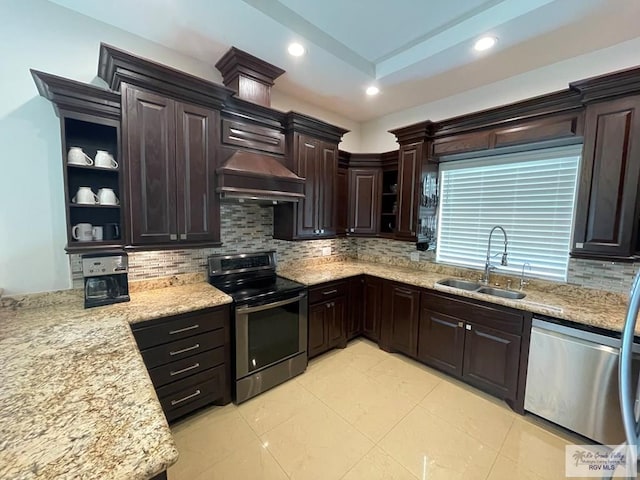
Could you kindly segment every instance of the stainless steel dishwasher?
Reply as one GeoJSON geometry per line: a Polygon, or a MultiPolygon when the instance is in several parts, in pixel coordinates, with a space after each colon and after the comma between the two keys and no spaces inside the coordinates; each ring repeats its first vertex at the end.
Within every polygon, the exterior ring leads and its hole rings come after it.
{"type": "MultiPolygon", "coordinates": [[[[615,445],[623,443],[626,439],[621,416],[618,383],[618,363],[621,335],[592,327],[576,328],[563,322],[534,316],[532,327],[524,409],[602,444],[615,445]]],[[[632,377],[637,378],[640,371],[640,347],[637,337],[633,346],[632,377]]]]}

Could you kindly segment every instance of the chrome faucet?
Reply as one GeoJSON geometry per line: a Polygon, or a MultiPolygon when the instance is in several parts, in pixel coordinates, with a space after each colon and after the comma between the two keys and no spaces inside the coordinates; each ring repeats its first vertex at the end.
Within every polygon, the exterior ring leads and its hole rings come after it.
{"type": "Polygon", "coordinates": [[[531,270],[531,265],[528,261],[523,264],[522,269],[521,277],[520,281],[520,285],[519,290],[523,290],[525,286],[529,285],[530,281],[526,280],[525,273],[525,268],[528,267],[530,272],[531,270]]]}
{"type": "Polygon", "coordinates": [[[499,226],[494,226],[491,231],[489,235],[488,242],[486,258],[484,272],[484,276],[482,279],[482,283],[486,285],[490,284],[490,271],[496,268],[495,266],[491,265],[491,241],[494,231],[498,229],[501,230],[504,236],[504,250],[502,254],[501,261],[501,266],[507,266],[507,254],[508,239],[507,234],[503,227],[499,226]]]}

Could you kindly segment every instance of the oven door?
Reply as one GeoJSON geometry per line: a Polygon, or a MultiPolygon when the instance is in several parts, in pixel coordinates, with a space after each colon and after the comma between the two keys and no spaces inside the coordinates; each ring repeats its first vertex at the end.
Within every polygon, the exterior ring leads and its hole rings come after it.
{"type": "Polygon", "coordinates": [[[236,380],[256,372],[305,352],[307,348],[307,292],[297,292],[294,297],[284,299],[268,304],[257,306],[240,306],[235,310],[236,370],[236,380]]]}

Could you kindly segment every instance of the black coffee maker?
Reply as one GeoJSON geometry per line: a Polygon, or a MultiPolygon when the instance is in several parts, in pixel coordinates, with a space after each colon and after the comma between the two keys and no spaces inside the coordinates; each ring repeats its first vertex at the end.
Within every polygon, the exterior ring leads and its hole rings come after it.
{"type": "Polygon", "coordinates": [[[84,281],[84,307],[87,308],[129,301],[128,278],[128,258],[126,253],[122,252],[106,253],[86,254],[82,256],[82,261],[84,281]]]}

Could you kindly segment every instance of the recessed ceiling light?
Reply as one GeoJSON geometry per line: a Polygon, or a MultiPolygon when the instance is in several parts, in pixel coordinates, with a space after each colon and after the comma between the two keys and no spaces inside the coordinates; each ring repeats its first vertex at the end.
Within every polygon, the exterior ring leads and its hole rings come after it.
{"type": "Polygon", "coordinates": [[[290,55],[298,57],[304,55],[305,53],[305,49],[303,45],[293,42],[295,43],[291,43],[288,47],[288,51],[290,55]]]}
{"type": "Polygon", "coordinates": [[[477,40],[474,45],[474,49],[477,51],[484,51],[489,49],[493,47],[497,42],[497,38],[492,36],[486,36],[477,40]]]}
{"type": "Polygon", "coordinates": [[[368,88],[367,86],[366,93],[367,95],[372,96],[377,95],[380,91],[378,87],[376,86],[369,86],[368,88]]]}

